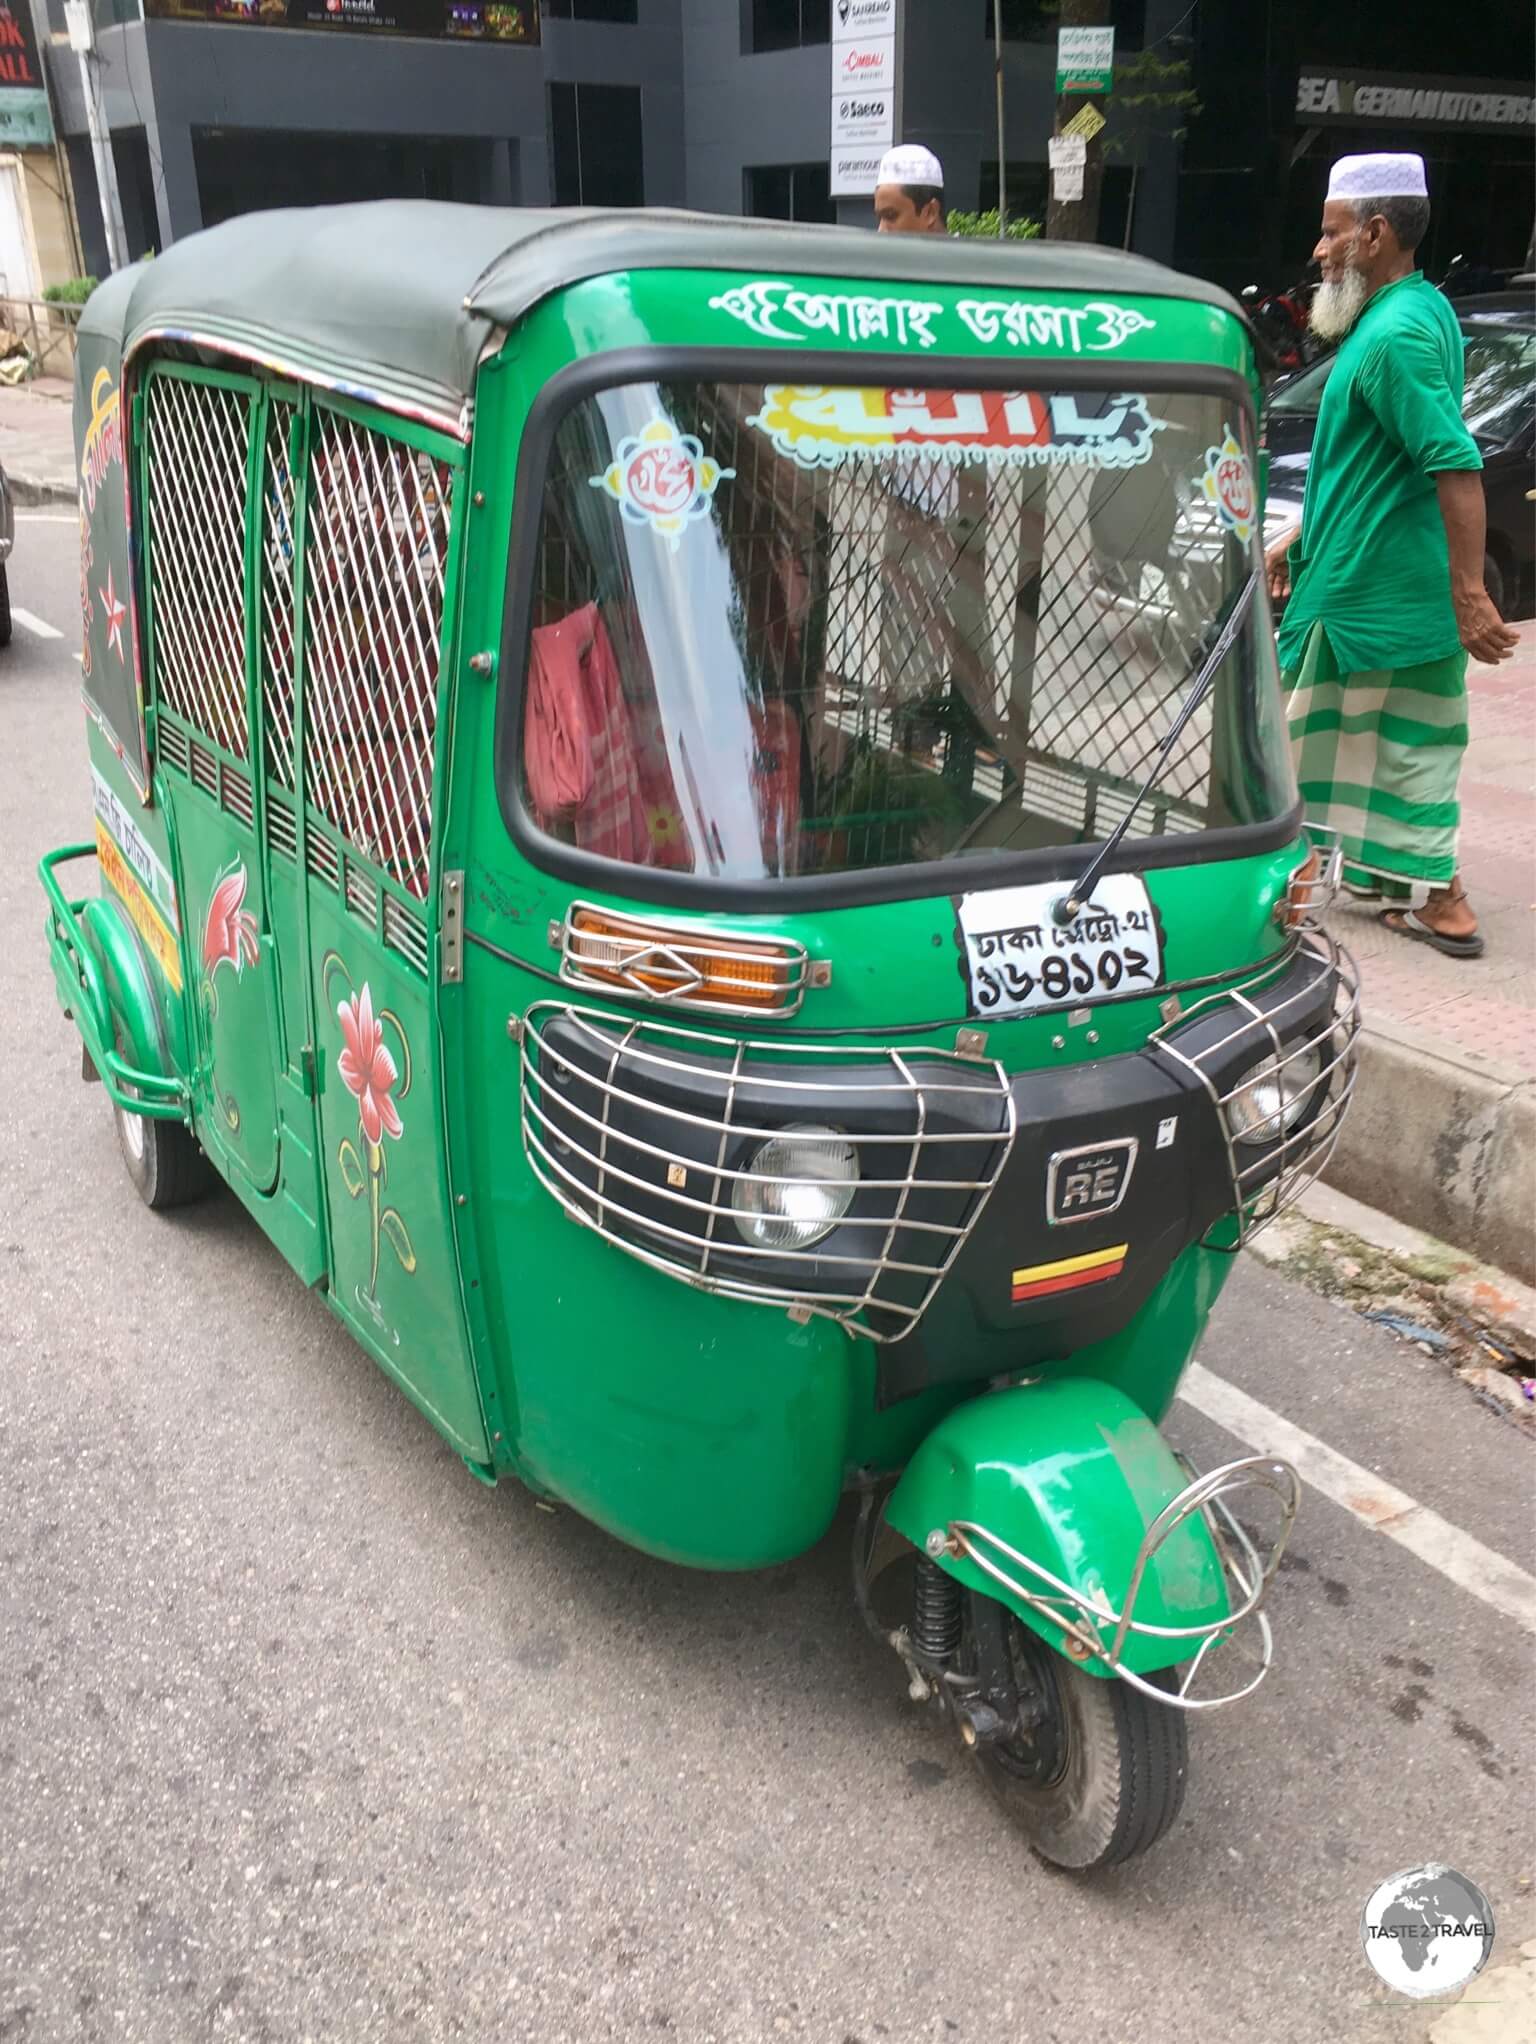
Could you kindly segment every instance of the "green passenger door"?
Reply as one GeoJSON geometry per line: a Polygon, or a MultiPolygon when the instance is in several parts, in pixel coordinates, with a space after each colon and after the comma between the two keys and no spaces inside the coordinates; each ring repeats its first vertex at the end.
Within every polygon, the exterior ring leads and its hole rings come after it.
{"type": "Polygon", "coordinates": [[[332,1301],[363,1342],[463,1456],[483,1465],[492,1460],[465,1329],[445,1151],[430,923],[432,821],[443,771],[437,748],[440,650],[449,641],[459,545],[456,515],[464,452],[455,443],[356,406],[310,401],[307,481],[302,522],[303,635],[300,694],[305,900],[318,1084],[321,1161],[329,1221],[332,1301]]]}
{"type": "MultiPolygon", "coordinates": [[[[274,943],[257,821],[255,676],[256,551],[260,512],[259,468],[253,457],[264,403],[259,385],[244,375],[156,363],[146,379],[141,426],[150,662],[157,762],[186,921],[187,1002],[196,1051],[193,1084],[199,1136],[232,1177],[256,1194],[271,1194],[279,1179],[278,1073],[283,1063],[274,943]]],[[[113,651],[123,644],[124,598],[110,588],[102,592],[113,651]]]]}

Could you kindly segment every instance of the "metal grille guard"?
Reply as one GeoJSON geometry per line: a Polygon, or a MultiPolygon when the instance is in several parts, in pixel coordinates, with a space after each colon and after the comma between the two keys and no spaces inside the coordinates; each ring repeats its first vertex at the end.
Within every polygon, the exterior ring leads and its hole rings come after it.
{"type": "Polygon", "coordinates": [[[1300,1478],[1289,1464],[1275,1457],[1253,1456],[1228,1463],[1194,1479],[1164,1507],[1143,1536],[1131,1574],[1123,1607],[1117,1612],[1103,1593],[1091,1600],[983,1526],[971,1521],[952,1521],[927,1545],[931,1556],[962,1555],[1065,1635],[1066,1652],[1074,1660],[1098,1659],[1116,1676],[1160,1703],[1188,1710],[1214,1709],[1242,1699],[1258,1688],[1273,1662],[1273,1633],[1261,1606],[1285,1548],[1300,1503],[1300,1478]],[[1135,1610],[1147,1568],[1160,1547],[1196,1511],[1204,1518],[1234,1597],[1234,1609],[1217,1622],[1189,1627],[1164,1626],[1136,1619],[1135,1610]],[[1256,1626],[1260,1648],[1258,1673],[1244,1685],[1219,1696],[1196,1698],[1189,1693],[1212,1648],[1250,1619],[1256,1626]],[[1175,1692],[1166,1690],[1127,1668],[1120,1658],[1128,1635],[1143,1638],[1200,1642],[1175,1692]],[[1281,1522],[1266,1559],[1225,1502],[1232,1493],[1255,1487],[1271,1491],[1280,1501],[1281,1522]],[[1028,1574],[1024,1581],[1009,1572],[996,1555],[1028,1574]]]}
{"type": "MultiPolygon", "coordinates": [[[[1012,1146],[1017,1115],[1004,1069],[929,1048],[912,1054],[912,1062],[953,1065],[967,1077],[953,1089],[971,1096],[990,1079],[998,1105],[998,1127],[992,1133],[930,1128],[930,1109],[945,1085],[914,1075],[908,1058],[898,1051],[795,1043],[795,1059],[827,1069],[828,1115],[855,1124],[848,1136],[864,1161],[889,1153],[896,1169],[875,1177],[862,1167],[855,1192],[893,1195],[879,1216],[846,1216],[836,1231],[858,1230],[872,1245],[864,1255],[829,1251],[823,1243],[802,1251],[758,1248],[738,1239],[730,1197],[735,1183],[755,1175],[726,1162],[734,1144],[769,1141],[783,1130],[737,1118],[737,1093],[748,1058],[783,1058],[784,1044],[716,1035],[649,1020],[632,1021],[595,1010],[544,1001],[527,1010],[522,1023],[521,1097],[524,1149],[535,1176],[572,1217],[636,1259],[711,1293],[791,1310],[798,1318],[829,1317],[874,1342],[897,1341],[918,1323],[1000,1176],[1012,1146]],[[719,1119],[667,1104],[617,1083],[622,1060],[665,1073],[692,1073],[726,1085],[724,1110],[719,1119]],[[708,1133],[714,1152],[708,1166],[614,1126],[615,1105],[630,1103],[680,1130],[708,1133]],[[991,1168],[981,1179],[918,1175],[920,1161],[959,1143],[990,1150],[991,1168]],[[857,1127],[859,1103],[896,1093],[911,1110],[909,1133],[869,1133],[857,1127]],[[969,1195],[957,1224],[914,1218],[907,1205],[919,1182],[923,1189],[969,1195]],[[545,1039],[554,1018],[575,1022],[603,1064],[602,1076],[578,1065],[545,1039]],[[560,1091],[578,1080],[601,1095],[602,1110],[594,1115],[560,1091]],[[732,1261],[772,1265],[760,1282],[718,1267],[723,1248],[732,1261]],[[917,1302],[893,1296],[888,1279],[917,1279],[917,1302]],[[932,1243],[935,1255],[915,1261],[908,1246],[921,1237],[932,1243]],[[575,1153],[597,1176],[590,1185],[565,1160],[575,1153]],[[882,1327],[859,1317],[872,1307],[896,1324],[882,1327]],[[639,1197],[668,1214],[665,1222],[637,1208],[639,1197]],[[796,1274],[816,1273],[818,1289],[797,1286],[796,1274]],[[702,1176],[705,1196],[688,1188],[702,1176]],[[846,1273],[846,1288],[826,1286],[846,1273]]],[[[776,1080],[759,1068],[752,1073],[753,1089],[805,1095],[805,1080],[776,1080]]]]}
{"type": "Polygon", "coordinates": [[[1334,1004],[1327,1027],[1309,1037],[1286,1037],[1287,1022],[1299,1027],[1315,994],[1315,980],[1272,1007],[1263,1005],[1262,988],[1273,983],[1277,969],[1274,962],[1237,988],[1223,990],[1193,1005],[1152,1033],[1147,1046],[1196,1076],[1215,1107],[1232,1187],[1236,1235],[1231,1241],[1207,1239],[1207,1245],[1234,1251],[1293,1203],[1323,1171],[1336,1145],[1357,1077],[1357,1041],[1361,1025],[1360,983],[1353,959],[1322,925],[1307,921],[1298,931],[1287,964],[1302,952],[1311,952],[1333,976],[1334,1004]],[[1284,1111],[1300,1099],[1302,1114],[1293,1128],[1278,1127],[1273,1141],[1240,1145],[1232,1110],[1241,1086],[1219,1087],[1211,1068],[1230,1068],[1234,1049],[1245,1036],[1251,1040],[1254,1065],[1262,1060],[1270,1066],[1284,1111]],[[1194,1052],[1179,1042],[1196,1019],[1219,1008],[1231,1010],[1231,1027],[1194,1052]],[[1303,1077],[1299,1061],[1316,1049],[1321,1065],[1315,1076],[1303,1077]]]}

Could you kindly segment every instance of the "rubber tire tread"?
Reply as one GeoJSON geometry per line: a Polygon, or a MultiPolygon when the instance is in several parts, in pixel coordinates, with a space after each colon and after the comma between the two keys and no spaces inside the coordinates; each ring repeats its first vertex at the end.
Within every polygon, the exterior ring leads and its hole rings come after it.
{"type": "Polygon", "coordinates": [[[192,1133],[179,1123],[141,1117],[144,1133],[144,1152],[142,1160],[135,1159],[122,1137],[122,1112],[114,1108],[120,1148],[129,1176],[144,1203],[154,1211],[164,1211],[195,1202],[211,1189],[216,1175],[192,1133]]]}
{"type": "Polygon", "coordinates": [[[11,644],[13,633],[11,606],[8,579],[8,563],[0,562],[0,649],[11,644]]]}
{"type": "MultiPolygon", "coordinates": [[[[1188,1730],[1186,1713],[1154,1701],[1122,1681],[1092,1676],[1063,1661],[1055,1672],[1077,1744],[1073,1759],[1088,1779],[1060,1782],[1045,1790],[1033,1790],[1009,1776],[995,1757],[979,1746],[974,1757],[990,1792],[1042,1861],[1072,1874],[1091,1874],[1122,1863],[1149,1849],[1165,1835],[1181,1813],[1188,1777],[1188,1730]],[[1063,1859],[1036,1821],[1057,1805],[1069,1822],[1089,1822],[1088,1804],[1098,1801],[1102,1817],[1096,1836],[1072,1846],[1073,1857],[1063,1859]],[[1113,1773],[1105,1772],[1113,1748],[1113,1773]]],[[[1156,1686],[1175,1687],[1172,1674],[1148,1677],[1156,1686]]]]}

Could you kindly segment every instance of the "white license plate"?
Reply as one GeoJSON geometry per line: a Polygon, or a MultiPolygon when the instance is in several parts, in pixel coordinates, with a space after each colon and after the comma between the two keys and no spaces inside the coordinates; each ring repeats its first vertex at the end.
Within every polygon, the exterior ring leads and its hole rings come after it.
{"type": "Polygon", "coordinates": [[[1092,900],[1066,928],[1055,921],[1051,910],[1070,890],[1070,883],[1060,881],[963,895],[959,905],[971,1010],[977,1017],[1018,1015],[1061,1005],[1091,1006],[1098,1000],[1154,990],[1163,980],[1162,933],[1141,877],[1120,873],[1099,879],[1092,900]]]}

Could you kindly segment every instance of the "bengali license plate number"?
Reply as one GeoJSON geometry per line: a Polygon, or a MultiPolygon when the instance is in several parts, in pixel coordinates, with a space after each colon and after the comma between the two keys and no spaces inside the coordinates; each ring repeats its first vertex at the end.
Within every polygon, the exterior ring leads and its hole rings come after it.
{"type": "Polygon", "coordinates": [[[1018,1015],[1063,1004],[1090,1006],[1104,998],[1154,990],[1163,979],[1161,932],[1144,883],[1137,875],[1108,875],[1096,885],[1092,902],[1065,928],[1056,923],[1051,910],[1068,889],[1063,881],[962,896],[959,910],[972,1010],[978,1017],[1018,1015]]]}

